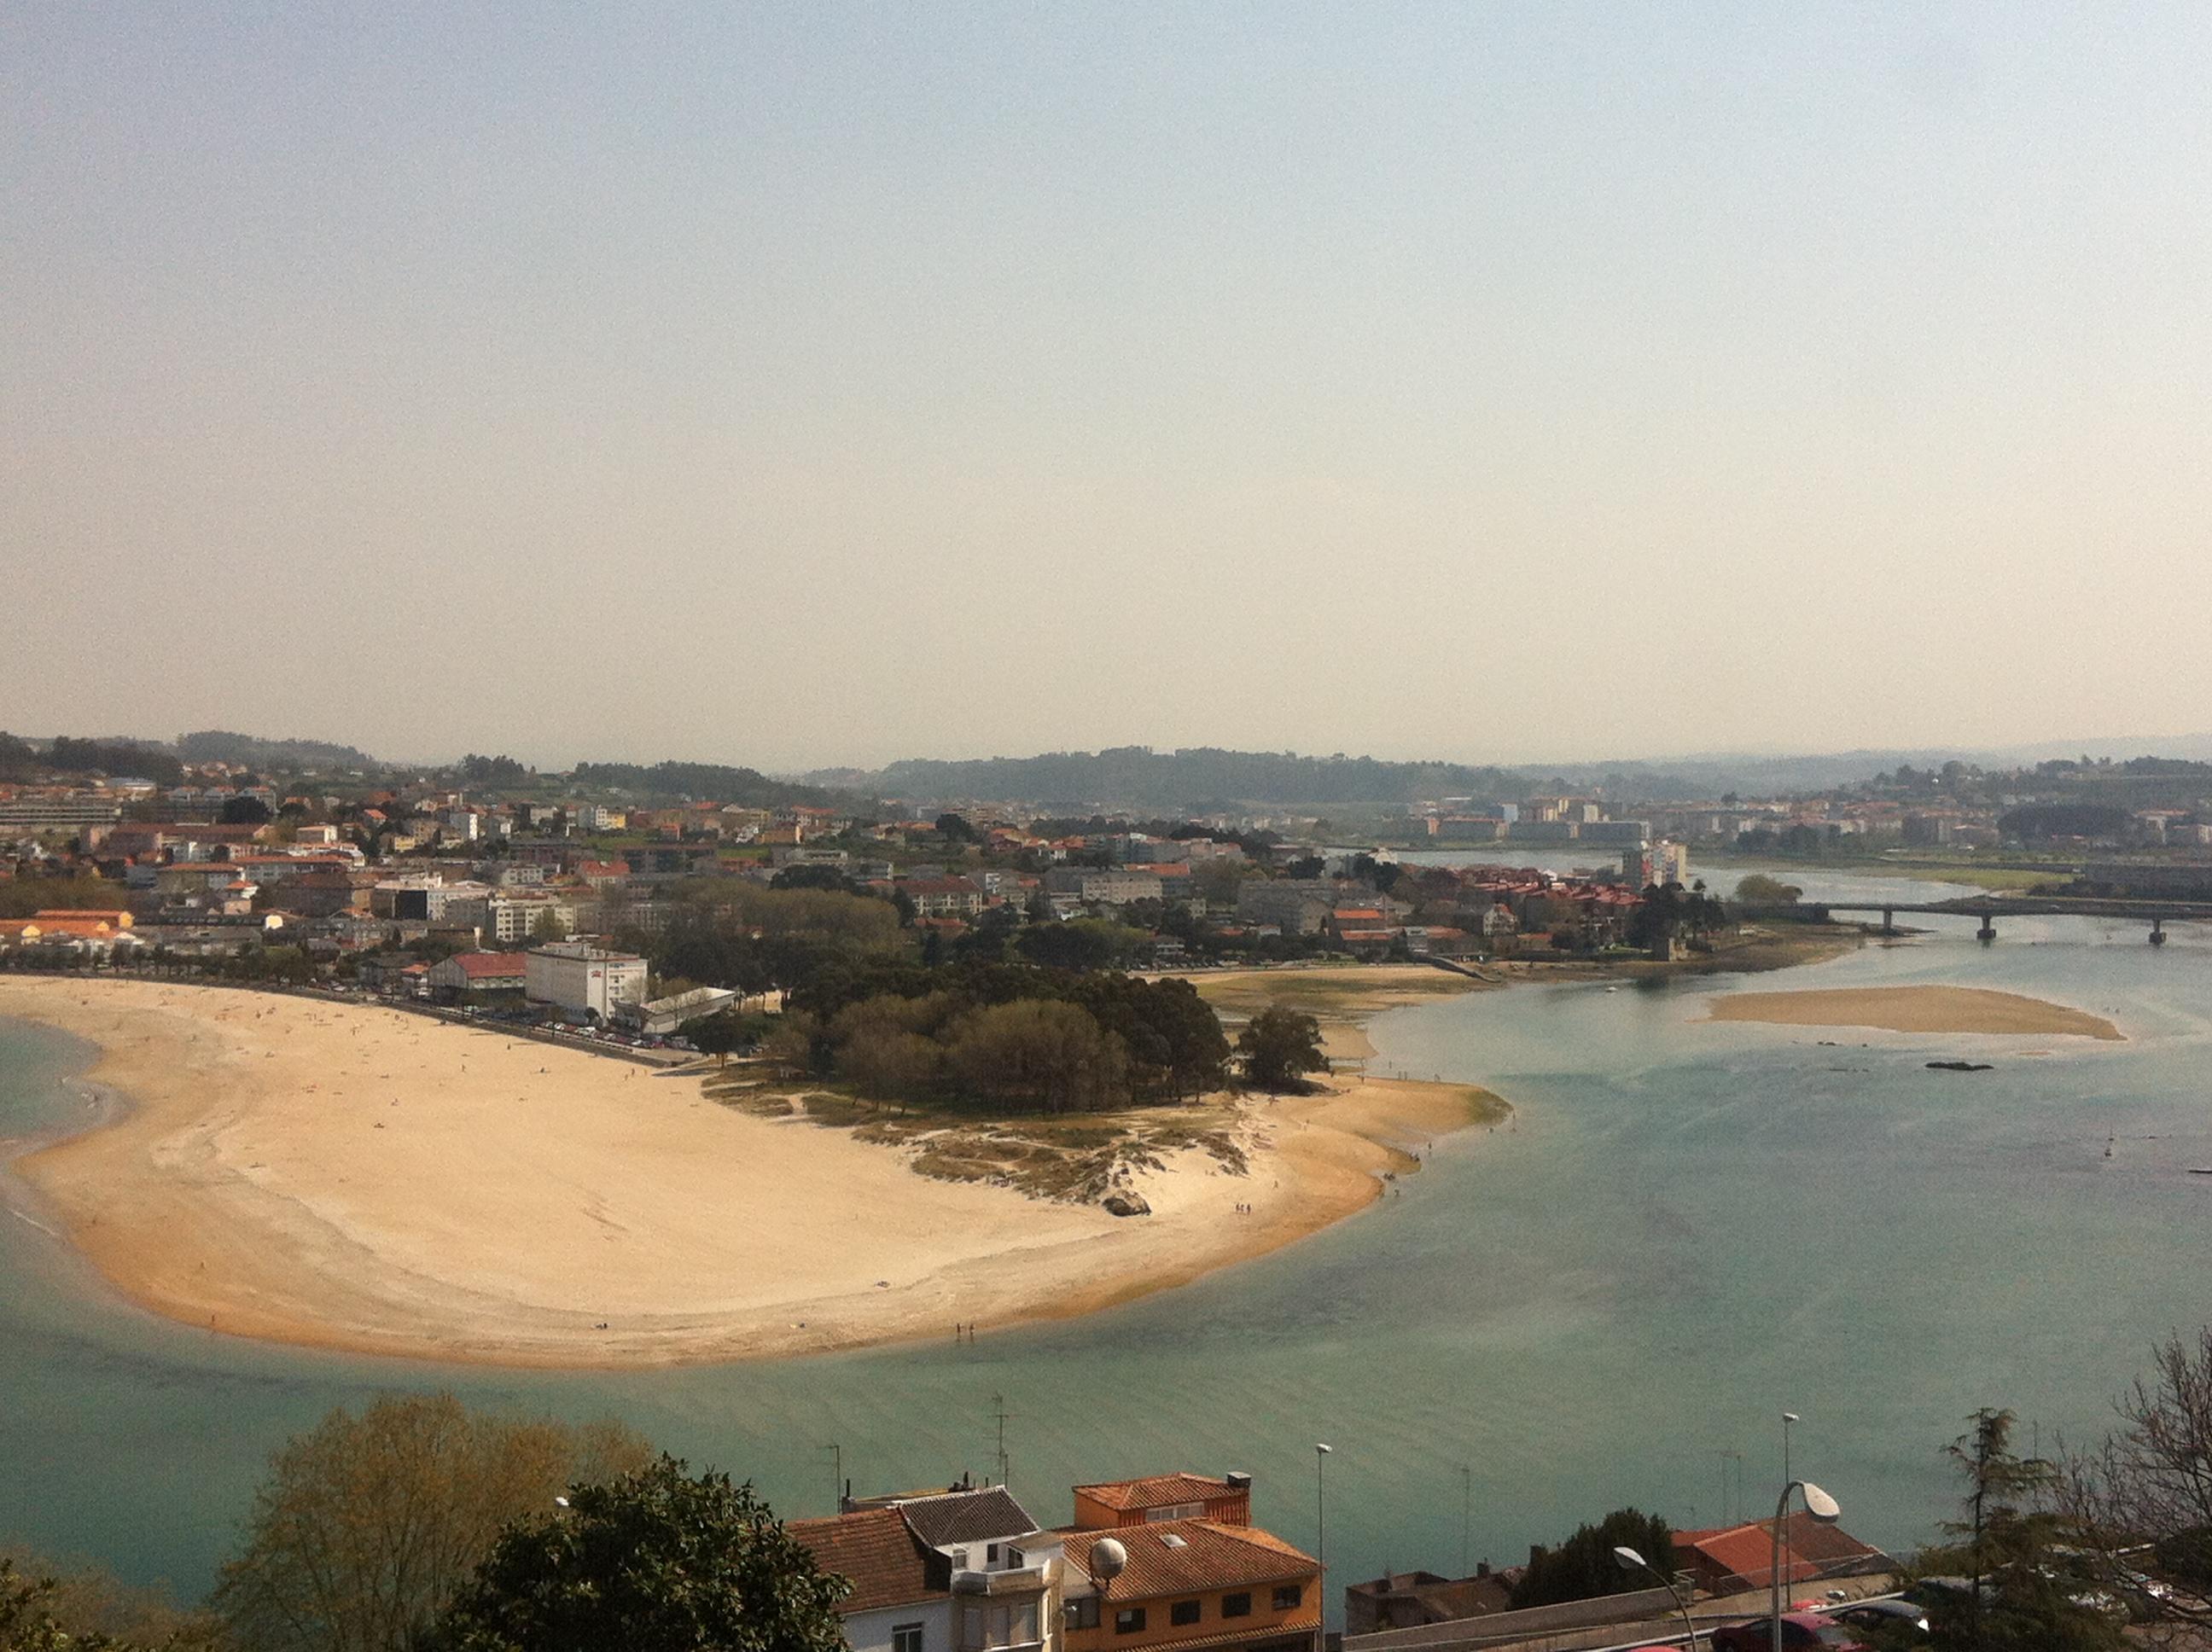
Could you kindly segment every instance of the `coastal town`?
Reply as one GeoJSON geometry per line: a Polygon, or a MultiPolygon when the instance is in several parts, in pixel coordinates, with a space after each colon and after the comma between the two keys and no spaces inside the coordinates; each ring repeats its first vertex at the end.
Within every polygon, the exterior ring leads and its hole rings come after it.
{"type": "MultiPolygon", "coordinates": [[[[2071,774],[2039,796],[1952,782],[1948,812],[1871,794],[1928,788],[1910,771],[1838,794],[1712,805],[1552,792],[1370,808],[1358,835],[1277,802],[1178,811],[838,790],[696,766],[538,774],[498,757],[416,772],[307,754],[190,760],[176,746],[1,742],[0,1011],[75,1034],[104,1053],[75,1088],[96,1127],[31,1142],[13,1167],[40,1199],[17,1213],[71,1242],[130,1300],[208,1334],[463,1364],[641,1367],[979,1337],[1158,1291],[1295,1242],[1404,1190],[1444,1142],[1476,1154],[1519,1123],[1511,1102],[1480,1088],[1376,1068],[1365,1020],[1391,1007],[1528,984],[1612,985],[1783,968],[1896,936],[1892,923],[1840,923],[1785,879],[1884,863],[1898,887],[1974,855],[1979,874],[2058,909],[2187,900],[2203,802],[2087,813],[2071,774]]],[[[1429,1651],[1642,1645],[1905,1645],[1960,1607],[1953,1550],[1897,1558],[1844,1534],[1817,1485],[1767,1521],[1738,1506],[1680,1528],[1620,1509],[1515,1561],[1331,1572],[1323,1509],[1331,1448],[1317,1444],[1312,1547],[1256,1520],[1251,1474],[1178,1468],[1072,1488],[1073,1521],[1043,1525],[1009,1485],[1001,1410],[998,1470],[912,1492],[853,1494],[782,1527],[834,1593],[837,1634],[852,1652],[1429,1651]]],[[[2107,1018],[2014,993],[1923,987],[1723,994],[1709,1021],[2124,1042],[2107,1018]]],[[[2091,1624],[2168,1615],[2173,1596],[2083,1576],[2050,1612],[2091,1624]]]]}
{"type": "MultiPolygon", "coordinates": [[[[582,977],[547,963],[533,992],[520,956],[589,938],[627,958],[647,953],[702,891],[729,884],[844,892],[886,902],[920,959],[1010,956],[1075,967],[1174,968],[1337,957],[1534,965],[1639,955],[1663,962],[1708,952],[1726,920],[1691,864],[1868,865],[1924,876],[1972,870],[2057,890],[2184,897],[2212,896],[2212,800],[2188,796],[2192,776],[2148,775],[2162,803],[2132,808],[2040,802],[2032,780],[1903,773],[1850,793],[1690,804],[1566,795],[1417,801],[1364,817],[1365,847],[1341,847],[1324,817],[1261,806],[1159,818],[1128,809],[1058,817],[1036,803],[850,794],[822,803],[693,794],[647,769],[619,787],[481,758],[436,773],[208,761],[63,739],[42,753],[17,740],[0,769],[0,882],[7,910],[0,947],[33,957],[150,957],[309,976],[447,1003],[515,998],[593,1026],[644,1000],[645,971],[582,977]]],[[[625,1017],[630,1031],[665,1037],[714,999],[625,1017]]],[[[674,779],[731,782],[731,793],[815,794],[741,771],[704,770],[674,779]]],[[[696,981],[692,985],[760,1001],[793,981],[696,981]]],[[[2071,797],[2063,775],[2046,775],[2040,796],[2071,797]]]]}

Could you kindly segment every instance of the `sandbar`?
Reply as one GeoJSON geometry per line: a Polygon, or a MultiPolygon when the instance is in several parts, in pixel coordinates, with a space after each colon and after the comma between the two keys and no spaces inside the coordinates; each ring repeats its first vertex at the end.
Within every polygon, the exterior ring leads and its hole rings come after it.
{"type": "Polygon", "coordinates": [[[1138,1181],[1153,1215],[1119,1219],[1096,1206],[1046,1202],[1000,1185],[932,1180],[914,1171],[908,1151],[797,1119],[757,1118],[706,1098],[700,1079],[372,1005],[181,982],[0,976],[0,1013],[52,1024],[100,1047],[89,1078],[128,1099],[112,1122],[17,1155],[9,1167],[112,1285],[145,1309],[214,1332],[355,1352],[517,1366],[628,1367],[817,1352],[1073,1315],[1167,1288],[1313,1233],[1375,1201],[1384,1174],[1415,1166],[1406,1148],[1486,1116],[1492,1097],[1466,1086],[1334,1078],[1316,1095],[1237,1102],[1249,1172],[1237,1175],[1202,1151],[1176,1152],[1138,1181]]]}
{"type": "Polygon", "coordinates": [[[2081,1010],[2020,994],[1988,989],[1935,985],[1733,993],[1710,999],[1707,1020],[1744,1021],[1802,1026],[1859,1027],[1911,1034],[2056,1035],[2118,1042],[2124,1036],[2112,1022],[2081,1010]]]}

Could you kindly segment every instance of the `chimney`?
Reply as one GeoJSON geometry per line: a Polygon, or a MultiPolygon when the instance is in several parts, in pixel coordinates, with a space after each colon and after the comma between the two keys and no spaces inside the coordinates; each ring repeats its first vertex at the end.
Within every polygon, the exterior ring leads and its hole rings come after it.
{"type": "Polygon", "coordinates": [[[1491,1573],[1491,1564],[1486,1558],[1478,1562],[1474,1575],[1477,1578],[1487,1578],[1491,1573]]]}
{"type": "Polygon", "coordinates": [[[1231,1470],[1224,1475],[1225,1484],[1233,1491],[1249,1491],[1253,1484],[1253,1476],[1248,1473],[1231,1470]]]}

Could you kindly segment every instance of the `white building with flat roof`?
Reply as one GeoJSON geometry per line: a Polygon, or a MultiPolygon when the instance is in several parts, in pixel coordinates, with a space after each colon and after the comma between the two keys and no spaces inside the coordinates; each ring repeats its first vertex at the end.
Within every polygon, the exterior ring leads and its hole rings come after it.
{"type": "Polygon", "coordinates": [[[550,944],[526,953],[526,997],[530,1001],[552,1004],[568,1014],[604,1021],[612,1018],[616,1005],[642,1003],[647,992],[647,964],[640,956],[600,949],[581,942],[550,944]]]}

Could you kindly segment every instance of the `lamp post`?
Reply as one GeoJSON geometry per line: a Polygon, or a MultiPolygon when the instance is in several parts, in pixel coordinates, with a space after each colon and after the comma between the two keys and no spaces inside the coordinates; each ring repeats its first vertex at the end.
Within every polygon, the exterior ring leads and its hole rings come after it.
{"type": "Polygon", "coordinates": [[[1771,1535],[1771,1624],[1772,1652],[1782,1652],[1781,1617],[1782,1613],[1781,1532],[1791,1493],[1802,1491],[1807,1510],[1813,1519],[1822,1523],[1832,1523],[1839,1518],[1840,1509],[1835,1500],[1814,1484],[1793,1480],[1785,1485],[1777,1504],[1771,1535]]]}
{"type": "Polygon", "coordinates": [[[1328,1443],[1316,1442],[1316,1482],[1317,1558],[1321,1600],[1316,1643],[1316,1652],[1326,1644],[1326,1621],[1328,1600],[1326,1549],[1325,1488],[1324,1467],[1327,1457],[1333,1453],[1328,1443]]]}
{"type": "Polygon", "coordinates": [[[1782,1413],[1784,1455],[1784,1480],[1785,1485],[1791,1482],[1791,1426],[1802,1419],[1798,1413],[1785,1411],[1782,1413]]]}
{"type": "Polygon", "coordinates": [[[1696,1652],[1697,1634],[1687,1601],[1672,1576],[1661,1572],[1632,1547],[1620,1545],[1612,1551],[1616,1562],[1624,1571],[1644,1570],[1656,1578],[1668,1591],[1682,1616],[1686,1632],[1686,1647],[1689,1652],[1696,1652]]]}

